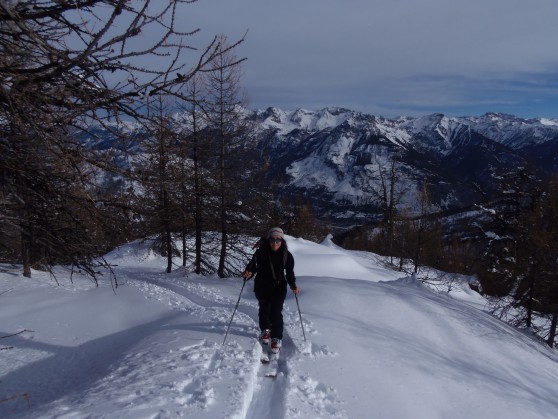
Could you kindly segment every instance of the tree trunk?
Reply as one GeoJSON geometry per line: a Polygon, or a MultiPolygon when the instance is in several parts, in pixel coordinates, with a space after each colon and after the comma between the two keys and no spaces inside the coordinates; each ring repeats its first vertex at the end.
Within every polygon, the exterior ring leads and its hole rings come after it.
{"type": "Polygon", "coordinates": [[[531,326],[532,328],[533,307],[533,303],[535,291],[535,279],[531,268],[530,277],[531,275],[530,282],[530,287],[528,293],[526,304],[526,327],[530,328],[531,326]]]}
{"type": "Polygon", "coordinates": [[[556,335],[558,320],[558,312],[554,312],[552,316],[551,324],[550,328],[549,335],[546,342],[548,346],[552,347],[554,346],[554,342],[556,335]]]}
{"type": "MultiPolygon", "coordinates": [[[[226,200],[225,193],[226,195],[225,178],[225,142],[224,135],[222,134],[221,151],[220,183],[221,207],[220,212],[221,234],[221,248],[217,275],[221,278],[225,277],[225,264],[227,245],[227,221],[226,200]]],[[[222,133],[223,133],[224,128],[222,128],[222,133]]]]}
{"type": "Polygon", "coordinates": [[[165,188],[163,191],[163,211],[164,217],[165,239],[165,246],[167,250],[167,267],[166,272],[171,274],[172,268],[172,261],[173,253],[172,238],[170,224],[170,217],[168,193],[165,188]]]}
{"type": "Polygon", "coordinates": [[[202,231],[202,190],[200,182],[198,152],[197,135],[194,133],[194,183],[195,205],[194,213],[195,233],[195,274],[201,274],[201,263],[202,231]]]}
{"type": "Polygon", "coordinates": [[[22,233],[21,242],[22,261],[23,265],[23,276],[31,279],[31,268],[30,245],[30,240],[26,233],[22,233]]]}

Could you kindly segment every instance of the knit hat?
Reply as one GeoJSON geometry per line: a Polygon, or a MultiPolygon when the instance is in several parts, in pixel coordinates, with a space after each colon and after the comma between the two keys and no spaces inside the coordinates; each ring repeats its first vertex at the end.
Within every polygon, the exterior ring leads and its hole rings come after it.
{"type": "Polygon", "coordinates": [[[274,227],[269,230],[267,234],[267,238],[276,237],[280,237],[278,238],[284,239],[284,233],[282,229],[278,227],[274,227]]]}

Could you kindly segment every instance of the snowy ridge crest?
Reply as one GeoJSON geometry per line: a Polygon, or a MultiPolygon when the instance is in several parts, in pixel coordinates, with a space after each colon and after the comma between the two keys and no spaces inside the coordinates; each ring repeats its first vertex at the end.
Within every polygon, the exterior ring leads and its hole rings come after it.
{"type": "Polygon", "coordinates": [[[259,119],[262,120],[262,127],[278,130],[281,134],[286,134],[294,130],[319,131],[334,128],[343,123],[352,117],[354,112],[346,109],[338,108],[327,108],[317,111],[311,111],[303,109],[299,109],[292,111],[284,111],[280,109],[271,107],[263,111],[257,111],[256,113],[259,119]]]}
{"type": "Polygon", "coordinates": [[[488,113],[479,117],[450,117],[443,114],[434,114],[417,117],[401,117],[394,119],[388,119],[342,108],[330,107],[314,111],[299,109],[292,111],[286,111],[271,107],[263,111],[256,111],[256,116],[264,129],[274,129],[281,135],[285,135],[297,129],[314,132],[325,130],[332,130],[348,121],[354,127],[384,135],[399,143],[414,136],[421,135],[431,138],[437,137],[442,148],[452,144],[452,139],[465,130],[470,130],[480,134],[489,139],[514,148],[520,148],[527,145],[538,144],[558,139],[558,119],[542,118],[525,119],[500,113],[488,113]]]}

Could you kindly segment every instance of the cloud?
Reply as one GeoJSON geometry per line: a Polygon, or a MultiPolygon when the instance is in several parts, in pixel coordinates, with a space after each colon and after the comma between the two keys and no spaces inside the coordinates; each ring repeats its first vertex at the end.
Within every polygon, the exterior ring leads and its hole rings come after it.
{"type": "Polygon", "coordinates": [[[515,109],[529,115],[529,104],[538,99],[536,111],[547,117],[558,117],[556,86],[552,84],[553,74],[558,74],[558,25],[554,22],[558,12],[558,2],[554,0],[536,0],[529,2],[514,0],[470,0],[466,2],[452,2],[445,0],[385,0],[372,2],[368,0],[288,0],[277,2],[200,0],[184,10],[194,10],[182,18],[202,28],[202,38],[218,33],[226,33],[232,41],[249,29],[248,36],[236,53],[248,58],[243,67],[243,83],[253,101],[251,107],[261,107],[265,104],[293,109],[299,107],[356,106],[358,110],[384,110],[388,116],[410,112],[450,112],[469,111],[478,113],[515,109]],[[550,92],[541,91],[550,85],[550,92]]]}

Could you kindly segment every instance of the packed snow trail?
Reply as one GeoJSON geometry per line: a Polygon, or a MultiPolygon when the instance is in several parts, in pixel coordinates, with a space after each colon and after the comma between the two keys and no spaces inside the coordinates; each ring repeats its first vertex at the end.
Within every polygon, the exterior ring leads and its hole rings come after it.
{"type": "MultiPolygon", "coordinates": [[[[288,392],[289,375],[288,368],[288,359],[296,354],[296,348],[287,330],[287,323],[292,323],[296,319],[287,307],[285,311],[286,324],[281,354],[278,365],[277,378],[266,377],[263,372],[267,368],[261,365],[257,366],[259,361],[259,356],[251,358],[257,359],[256,366],[252,371],[253,377],[244,396],[247,407],[241,409],[239,417],[258,419],[264,417],[271,419],[289,417],[286,413],[286,399],[288,392]],[[246,410],[245,415],[242,410],[246,410]]],[[[183,280],[170,280],[163,278],[154,281],[150,275],[142,278],[145,284],[166,289],[183,297],[207,311],[209,307],[218,308],[223,307],[226,314],[231,314],[232,301],[227,301],[209,287],[194,285],[183,280]]],[[[237,315],[247,315],[252,321],[252,337],[255,343],[254,351],[258,353],[261,347],[257,341],[259,331],[256,327],[257,323],[257,304],[252,291],[252,282],[249,281],[250,286],[246,286],[232,324],[229,334],[232,339],[241,335],[246,335],[246,327],[238,328],[237,315]]],[[[296,326],[300,327],[299,323],[295,323],[289,327],[296,326]]],[[[151,290],[149,294],[153,295],[158,293],[151,290]]],[[[226,317],[220,317],[222,321],[226,317]]],[[[176,303],[170,303],[176,306],[176,303]]],[[[223,350],[227,351],[228,347],[223,350]]]]}

